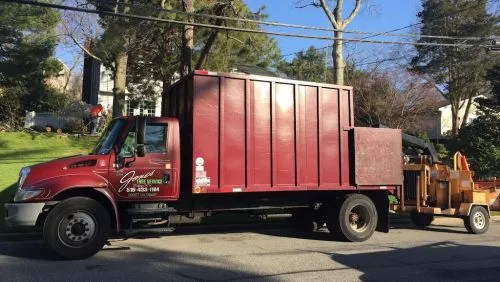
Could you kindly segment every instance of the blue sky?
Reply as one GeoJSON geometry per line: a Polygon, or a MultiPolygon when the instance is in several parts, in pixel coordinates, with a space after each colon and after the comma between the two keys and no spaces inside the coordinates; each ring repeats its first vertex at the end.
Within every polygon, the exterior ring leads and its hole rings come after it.
{"type": "MultiPolygon", "coordinates": [[[[420,0],[362,0],[369,5],[364,6],[359,14],[347,28],[347,30],[359,30],[366,31],[381,32],[402,27],[417,22],[416,14],[420,7],[420,0]]],[[[269,16],[268,21],[276,21],[280,22],[316,26],[331,27],[324,12],[319,8],[309,6],[305,8],[296,8],[296,4],[297,0],[244,0],[253,12],[263,6],[267,7],[265,11],[269,16]]],[[[359,62],[363,62],[377,60],[392,50],[393,46],[389,45],[352,43],[346,49],[346,56],[352,56],[359,62]]],[[[322,47],[331,44],[331,42],[311,39],[301,39],[286,37],[275,37],[281,50],[283,55],[299,51],[313,45],[313,46],[322,47]]],[[[67,47],[59,46],[56,51],[56,55],[70,66],[74,52],[80,52],[80,50],[68,50],[67,47]]],[[[293,33],[328,35],[328,33],[305,30],[273,27],[265,26],[264,29],[269,30],[293,33]]],[[[354,0],[345,0],[345,9],[344,16],[347,16],[352,7],[354,0]]],[[[397,38],[385,37],[381,36],[373,39],[390,40],[398,40],[397,38]]],[[[400,32],[407,33],[416,31],[407,29],[400,32]]],[[[313,0],[298,0],[306,3],[313,0]]],[[[286,59],[292,59],[294,56],[290,56],[286,59]]]]}
{"type": "MultiPolygon", "coordinates": [[[[347,30],[356,30],[380,32],[386,31],[406,26],[417,22],[416,14],[420,9],[420,0],[368,0],[368,7],[364,6],[359,14],[347,28],[347,30]]],[[[303,8],[296,8],[296,0],[244,0],[253,12],[263,5],[267,7],[265,11],[269,16],[268,20],[288,23],[317,26],[331,27],[330,23],[321,8],[310,6],[303,8]]],[[[312,45],[322,47],[331,43],[325,41],[309,39],[301,39],[282,37],[275,37],[283,54],[287,54],[298,51],[312,45]]],[[[358,50],[369,53],[371,51],[380,52],[380,48],[387,49],[387,45],[362,44],[354,44],[358,46],[358,50]]],[[[295,29],[280,29],[273,27],[264,27],[268,30],[274,30],[286,32],[303,33],[311,33],[311,31],[295,29]]],[[[354,0],[345,0],[344,13],[344,17],[348,17],[348,13],[352,8],[354,0]]],[[[409,33],[415,30],[408,29],[400,31],[403,33],[409,33]]],[[[396,38],[379,37],[375,39],[394,39],[396,38]]],[[[305,4],[313,0],[301,0],[305,4]]],[[[315,34],[326,34],[324,33],[312,33],[315,34]]]]}

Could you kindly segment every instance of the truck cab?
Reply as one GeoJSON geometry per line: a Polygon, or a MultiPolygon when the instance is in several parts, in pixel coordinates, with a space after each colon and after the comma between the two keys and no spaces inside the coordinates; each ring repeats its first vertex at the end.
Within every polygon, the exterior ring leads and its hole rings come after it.
{"type": "Polygon", "coordinates": [[[142,203],[160,202],[165,203],[178,200],[180,188],[180,149],[178,120],[174,118],[134,117],[121,117],[112,121],[100,138],[90,154],[63,158],[21,169],[17,192],[12,201],[6,204],[7,213],[6,220],[9,225],[16,227],[42,227],[45,240],[57,251],[70,258],[87,257],[100,248],[111,229],[119,231],[122,223],[130,223],[130,219],[119,216],[120,205],[127,202],[142,203]],[[87,248],[88,252],[83,253],[75,251],[102,236],[95,248],[87,248]]]}

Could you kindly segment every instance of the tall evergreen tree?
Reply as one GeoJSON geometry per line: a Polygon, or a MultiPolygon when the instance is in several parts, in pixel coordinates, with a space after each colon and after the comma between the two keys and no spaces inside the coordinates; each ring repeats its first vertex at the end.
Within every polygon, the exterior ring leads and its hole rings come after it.
{"type": "MultiPolygon", "coordinates": [[[[182,60],[182,43],[179,39],[183,32],[182,26],[172,24],[152,22],[140,22],[140,32],[136,34],[137,46],[129,51],[129,58],[127,75],[129,90],[135,93],[139,89],[151,89],[151,81],[162,81],[164,91],[178,78],[182,60]]],[[[264,67],[274,66],[280,59],[279,50],[275,41],[271,38],[262,34],[254,34],[196,27],[194,31],[192,65],[199,69],[208,69],[214,71],[229,71],[241,65],[264,67]]],[[[260,19],[265,17],[261,9],[255,13],[251,12],[242,0],[228,0],[222,1],[208,0],[206,1],[194,1],[196,13],[200,13],[229,16],[260,19]]],[[[259,29],[258,24],[214,19],[196,18],[196,22],[259,29]]],[[[151,16],[169,19],[186,20],[185,16],[166,12],[156,9],[145,9],[151,16]]],[[[165,10],[180,10],[180,0],[166,0],[161,2],[165,10]]],[[[150,6],[157,3],[153,1],[150,6]]]]}
{"type": "Polygon", "coordinates": [[[55,110],[59,99],[54,99],[54,91],[46,85],[45,79],[59,73],[61,65],[56,59],[52,57],[57,43],[56,28],[60,19],[59,13],[52,9],[42,8],[16,4],[4,4],[0,5],[0,122],[9,123],[11,127],[18,125],[18,121],[15,117],[24,116],[24,110],[55,110]]]}
{"type": "MultiPolygon", "coordinates": [[[[473,97],[483,94],[488,91],[486,82],[484,78],[487,69],[491,62],[491,58],[486,54],[486,50],[478,45],[485,42],[471,41],[454,41],[458,44],[462,43],[475,44],[471,47],[416,46],[417,54],[412,61],[412,70],[429,75],[435,82],[445,98],[450,101],[452,113],[452,136],[456,135],[463,121],[467,119],[469,110],[471,106],[473,97]],[[465,114],[460,116],[462,108],[465,114]]],[[[422,11],[417,14],[422,21],[421,34],[427,34],[464,37],[482,37],[486,38],[492,35],[495,28],[496,18],[488,14],[486,7],[488,0],[471,1],[467,0],[422,0],[422,11]]],[[[418,42],[444,42],[444,40],[421,38],[418,42]]],[[[446,43],[450,43],[449,39],[446,43]]]]}
{"type": "Polygon", "coordinates": [[[315,47],[311,46],[304,52],[304,51],[299,52],[290,62],[282,61],[278,66],[278,70],[286,74],[290,78],[307,81],[325,82],[326,78],[331,78],[330,72],[332,68],[328,69],[325,64],[325,53],[318,51],[315,47]]]}

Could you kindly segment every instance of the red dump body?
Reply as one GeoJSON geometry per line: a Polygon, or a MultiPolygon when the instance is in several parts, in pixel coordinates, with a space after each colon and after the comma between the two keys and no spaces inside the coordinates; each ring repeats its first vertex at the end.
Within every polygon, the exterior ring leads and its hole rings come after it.
{"type": "Polygon", "coordinates": [[[190,187],[194,193],[209,193],[320,190],[348,190],[357,189],[359,185],[378,185],[375,189],[386,189],[388,185],[402,185],[402,163],[401,134],[399,130],[368,128],[354,130],[353,99],[352,87],[325,84],[259,76],[197,71],[175,84],[164,98],[163,115],[179,117],[181,136],[182,172],[190,171],[191,175],[182,178],[181,185],[190,187]],[[356,160],[370,163],[371,169],[356,169],[356,160]],[[391,150],[381,152],[381,146],[391,150]]]}

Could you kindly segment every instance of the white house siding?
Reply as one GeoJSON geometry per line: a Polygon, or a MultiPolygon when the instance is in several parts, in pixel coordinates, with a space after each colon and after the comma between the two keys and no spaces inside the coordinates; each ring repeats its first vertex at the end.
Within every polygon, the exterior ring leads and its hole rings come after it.
{"type": "MultiPolygon", "coordinates": [[[[99,90],[98,103],[102,105],[108,111],[112,109],[113,103],[113,89],[114,83],[112,77],[111,72],[107,70],[101,65],[101,72],[99,90]]],[[[159,83],[160,86],[155,90],[158,94],[156,98],[154,110],[154,116],[161,116],[161,105],[162,101],[161,96],[161,84],[159,83]]],[[[133,109],[133,115],[141,115],[141,105],[139,105],[133,109]]],[[[125,96],[125,100],[128,101],[130,93],[126,89],[125,96]]],[[[126,113],[130,112],[128,108],[128,103],[126,103],[125,108],[126,113]]]]}
{"type": "MultiPolygon", "coordinates": [[[[452,131],[452,118],[451,105],[446,105],[438,109],[438,115],[433,119],[432,126],[427,129],[427,133],[430,138],[435,140],[438,139],[443,139],[447,138],[448,133],[452,131]]],[[[467,120],[462,125],[468,124],[478,117],[479,114],[478,105],[476,102],[472,102],[467,120]]],[[[467,102],[463,101],[460,103],[465,102],[463,107],[459,111],[458,115],[461,121],[465,115],[466,103],[467,102]]],[[[478,96],[473,99],[483,97],[485,96],[478,96]]]]}

